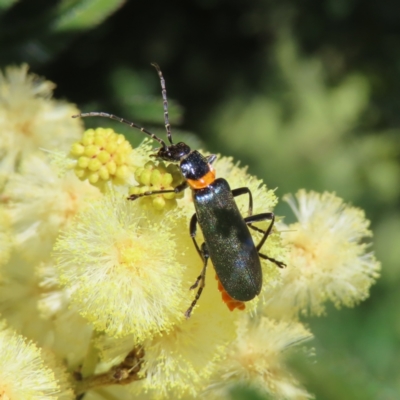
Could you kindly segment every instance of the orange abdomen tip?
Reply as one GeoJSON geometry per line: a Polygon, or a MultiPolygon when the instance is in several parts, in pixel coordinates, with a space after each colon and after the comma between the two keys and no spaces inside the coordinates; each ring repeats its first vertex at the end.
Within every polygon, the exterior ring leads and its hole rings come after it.
{"type": "Polygon", "coordinates": [[[218,282],[218,289],[221,293],[223,302],[226,304],[230,311],[233,311],[234,309],[243,310],[246,308],[245,303],[234,299],[226,292],[219,279],[217,275],[215,277],[218,282]]]}

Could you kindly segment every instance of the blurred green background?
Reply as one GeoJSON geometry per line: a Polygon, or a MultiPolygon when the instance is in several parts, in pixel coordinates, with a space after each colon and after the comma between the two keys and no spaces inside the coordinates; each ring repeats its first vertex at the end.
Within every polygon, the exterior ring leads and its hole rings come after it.
{"type": "MultiPolygon", "coordinates": [[[[320,400],[357,399],[400,400],[400,320],[398,308],[400,301],[400,195],[400,2],[393,0],[238,0],[125,1],[117,0],[0,0],[0,67],[27,62],[33,71],[57,83],[56,96],[78,104],[83,111],[108,111],[125,117],[156,131],[163,132],[162,106],[158,77],[149,62],[159,62],[166,79],[170,108],[170,117],[176,137],[215,152],[233,156],[277,191],[278,196],[303,188],[321,191],[334,191],[347,202],[365,209],[374,233],[374,250],[383,267],[381,280],[372,289],[370,298],[355,309],[329,310],[326,317],[304,319],[316,336],[313,343],[317,356],[313,359],[294,358],[293,365],[307,388],[320,400]]],[[[121,132],[128,133],[137,144],[142,138],[138,132],[112,122],[86,119],[86,126],[112,126],[121,132]]],[[[234,399],[260,398],[239,387],[232,395],[234,399]]],[[[287,206],[281,204],[276,211],[289,222],[293,219],[287,206]]]]}

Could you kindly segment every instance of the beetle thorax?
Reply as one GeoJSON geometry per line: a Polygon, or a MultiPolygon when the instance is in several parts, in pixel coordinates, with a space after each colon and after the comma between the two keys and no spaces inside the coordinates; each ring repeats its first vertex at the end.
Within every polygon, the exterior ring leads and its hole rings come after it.
{"type": "Polygon", "coordinates": [[[192,189],[197,189],[202,188],[207,186],[215,180],[215,171],[212,166],[209,162],[207,158],[197,151],[192,151],[181,161],[180,165],[181,171],[183,175],[192,189]]]}

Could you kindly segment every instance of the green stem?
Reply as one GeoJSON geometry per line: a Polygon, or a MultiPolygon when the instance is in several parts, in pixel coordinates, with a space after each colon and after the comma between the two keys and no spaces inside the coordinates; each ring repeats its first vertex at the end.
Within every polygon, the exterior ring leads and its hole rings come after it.
{"type": "Polygon", "coordinates": [[[92,331],[92,335],[86,355],[81,368],[81,374],[83,378],[89,377],[93,375],[95,371],[95,369],[99,359],[98,353],[98,349],[95,346],[95,339],[99,337],[101,334],[96,331],[92,331]]]}
{"type": "MultiPolygon", "coordinates": [[[[139,374],[143,362],[144,352],[143,348],[139,347],[136,347],[129,353],[121,363],[115,366],[111,367],[109,371],[98,375],[83,375],[83,369],[79,379],[75,383],[75,393],[77,398],[82,394],[90,390],[95,388],[118,384],[119,385],[125,385],[144,378],[143,374],[139,374]]],[[[90,355],[91,351],[89,350],[85,362],[87,362],[87,366],[86,373],[90,370],[89,366],[93,364],[88,361],[92,359],[90,355]]]]}

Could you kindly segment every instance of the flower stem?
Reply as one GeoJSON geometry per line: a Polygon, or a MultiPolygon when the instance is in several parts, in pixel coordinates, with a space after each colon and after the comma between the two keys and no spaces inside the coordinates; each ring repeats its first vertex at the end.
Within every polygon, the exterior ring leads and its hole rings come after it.
{"type": "Polygon", "coordinates": [[[144,352],[143,347],[136,347],[129,353],[121,363],[115,366],[111,367],[109,371],[98,375],[84,376],[82,373],[76,382],[75,391],[77,398],[81,395],[89,390],[99,387],[101,387],[118,384],[123,385],[128,384],[134,381],[145,378],[143,374],[139,374],[143,362],[144,352]]]}

